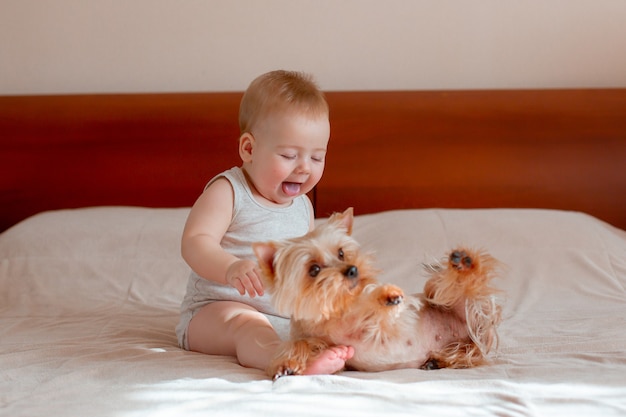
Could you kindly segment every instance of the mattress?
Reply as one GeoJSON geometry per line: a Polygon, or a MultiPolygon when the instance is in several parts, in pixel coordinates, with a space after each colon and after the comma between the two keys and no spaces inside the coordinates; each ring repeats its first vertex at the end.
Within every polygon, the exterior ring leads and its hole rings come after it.
{"type": "MultiPolygon", "coordinates": [[[[283,377],[272,383],[263,371],[241,367],[234,358],[181,351],[174,332],[189,270],[180,255],[180,236],[189,208],[93,207],[50,211],[30,217],[0,235],[0,414],[9,416],[208,416],[346,416],[416,415],[449,416],[558,416],[626,415],[626,232],[580,212],[526,209],[421,209],[388,211],[356,216],[353,234],[381,270],[380,280],[399,285],[408,292],[420,292],[427,277],[421,265],[441,259],[448,251],[460,245],[485,249],[506,266],[494,285],[501,290],[504,317],[499,329],[499,344],[487,365],[469,369],[418,370],[408,369],[370,373],[347,371],[332,375],[283,377]]],[[[289,323],[285,320],[278,330],[286,337],[289,323]]]]}

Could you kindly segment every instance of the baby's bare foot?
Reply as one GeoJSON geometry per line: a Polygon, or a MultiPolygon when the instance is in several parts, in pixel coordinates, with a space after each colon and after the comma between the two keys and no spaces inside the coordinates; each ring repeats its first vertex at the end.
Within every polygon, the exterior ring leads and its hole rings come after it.
{"type": "Polygon", "coordinates": [[[350,346],[334,346],[327,349],[308,363],[304,373],[306,375],[332,374],[341,370],[345,367],[345,362],[354,356],[354,348],[350,346]]]}

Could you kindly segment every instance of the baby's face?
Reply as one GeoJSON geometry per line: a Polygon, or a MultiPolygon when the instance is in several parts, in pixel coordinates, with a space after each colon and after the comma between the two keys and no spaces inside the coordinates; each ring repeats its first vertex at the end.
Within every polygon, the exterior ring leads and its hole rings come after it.
{"type": "Polygon", "coordinates": [[[264,202],[274,205],[288,205],[295,198],[310,191],[320,181],[325,165],[325,156],[330,134],[330,125],[327,116],[313,118],[299,114],[290,114],[271,117],[260,124],[253,133],[252,138],[253,146],[250,161],[244,161],[244,167],[252,184],[255,197],[259,198],[264,202]]]}

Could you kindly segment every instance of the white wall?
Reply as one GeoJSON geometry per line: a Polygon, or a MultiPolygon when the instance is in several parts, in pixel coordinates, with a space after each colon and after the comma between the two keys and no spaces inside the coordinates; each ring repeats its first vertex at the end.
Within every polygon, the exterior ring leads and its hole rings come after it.
{"type": "Polygon", "coordinates": [[[0,94],[103,92],[224,91],[243,90],[255,75],[274,68],[300,69],[314,73],[323,88],[329,90],[372,89],[444,89],[585,87],[626,87],[626,0],[0,0],[0,94]]]}

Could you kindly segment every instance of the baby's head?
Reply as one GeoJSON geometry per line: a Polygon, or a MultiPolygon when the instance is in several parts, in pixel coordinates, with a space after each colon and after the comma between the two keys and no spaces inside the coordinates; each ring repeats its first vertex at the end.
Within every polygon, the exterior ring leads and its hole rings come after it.
{"type": "Polygon", "coordinates": [[[326,151],[330,134],[329,109],[323,93],[308,74],[279,70],[261,75],[252,82],[242,98],[239,116],[240,131],[239,150],[243,163],[242,167],[251,185],[256,197],[276,205],[287,205],[295,198],[310,191],[322,177],[326,151]]]}
{"type": "Polygon", "coordinates": [[[281,114],[298,114],[313,119],[322,117],[328,118],[329,108],[324,95],[310,75],[299,72],[280,70],[276,70],[261,75],[252,81],[245,93],[240,104],[239,117],[240,134],[254,131],[255,127],[269,117],[281,114]]]}

